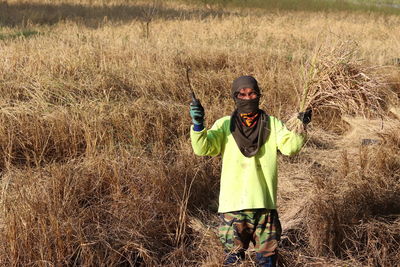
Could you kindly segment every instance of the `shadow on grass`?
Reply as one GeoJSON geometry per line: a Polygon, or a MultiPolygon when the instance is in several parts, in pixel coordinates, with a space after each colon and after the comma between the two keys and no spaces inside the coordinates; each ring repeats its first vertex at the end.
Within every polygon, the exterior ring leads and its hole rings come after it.
{"type": "Polygon", "coordinates": [[[0,40],[14,39],[17,38],[21,37],[26,38],[32,37],[38,35],[42,34],[41,33],[37,31],[33,30],[24,30],[13,33],[5,34],[0,33],[0,40]]]}
{"type": "MultiPolygon", "coordinates": [[[[106,21],[125,23],[134,20],[145,22],[149,20],[149,13],[151,18],[160,18],[169,20],[198,18],[217,17],[224,15],[230,15],[239,14],[227,11],[227,9],[208,9],[194,8],[190,10],[179,10],[174,8],[162,6],[152,10],[150,5],[138,4],[101,5],[96,6],[94,5],[70,4],[66,3],[60,4],[32,3],[14,3],[0,2],[0,26],[19,26],[26,27],[29,23],[43,25],[52,25],[65,20],[73,21],[81,23],[86,26],[95,28],[101,26],[106,21]]],[[[280,1],[270,0],[248,0],[244,1],[234,0],[227,2],[227,0],[215,0],[214,3],[224,2],[218,6],[244,8],[259,8],[265,12],[290,11],[326,12],[345,11],[353,11],[386,14],[400,14],[400,8],[393,7],[356,4],[337,0],[333,1],[297,0],[284,0],[280,1]]]]}
{"type": "Polygon", "coordinates": [[[102,25],[104,21],[120,22],[122,23],[134,20],[142,21],[146,21],[150,18],[159,18],[172,20],[181,19],[183,20],[195,17],[199,18],[216,17],[229,14],[228,12],[217,10],[203,10],[199,9],[187,10],[179,10],[167,7],[160,7],[152,9],[150,6],[136,4],[126,5],[119,5],[89,6],[78,4],[49,4],[27,3],[14,3],[8,4],[3,1],[0,5],[0,26],[20,26],[24,27],[28,24],[52,25],[64,20],[79,22],[88,27],[98,27],[102,25]]]}
{"type": "Polygon", "coordinates": [[[380,3],[383,1],[371,0],[360,0],[356,1],[352,0],[278,0],[280,1],[272,0],[199,0],[184,0],[187,2],[203,2],[205,1],[217,5],[226,7],[231,6],[229,7],[250,8],[248,7],[259,8],[267,12],[276,11],[282,12],[283,11],[293,11],[316,12],[339,12],[337,11],[371,13],[391,15],[400,15],[400,5],[395,3],[380,3]]]}

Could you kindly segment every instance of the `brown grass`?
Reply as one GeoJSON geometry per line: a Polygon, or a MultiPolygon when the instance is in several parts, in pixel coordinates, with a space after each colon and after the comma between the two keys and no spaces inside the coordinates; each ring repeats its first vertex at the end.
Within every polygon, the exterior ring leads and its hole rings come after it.
{"type": "MultiPolygon", "coordinates": [[[[383,67],[375,66],[368,66],[358,58],[359,53],[357,44],[351,41],[346,41],[333,45],[330,43],[325,43],[317,46],[308,59],[302,66],[304,88],[302,93],[298,111],[303,113],[307,109],[312,109],[314,113],[327,114],[333,115],[340,118],[345,115],[362,116],[371,118],[382,117],[387,109],[386,103],[391,94],[387,80],[382,72],[377,71],[383,67]]],[[[295,115],[287,123],[288,127],[298,132],[302,132],[303,127],[295,115]]]]}
{"type": "Polygon", "coordinates": [[[389,266],[397,264],[398,260],[398,244],[400,237],[396,234],[389,234],[394,228],[398,227],[397,216],[400,211],[398,200],[399,189],[398,184],[399,176],[398,171],[400,167],[399,156],[399,140],[396,132],[400,129],[397,127],[383,136],[385,142],[379,147],[361,147],[358,157],[351,161],[346,154],[342,154],[342,162],[338,162],[342,168],[332,180],[324,178],[317,179],[315,199],[311,199],[311,205],[308,211],[308,237],[311,249],[314,255],[334,255],[347,258],[370,265],[389,266]]]}
{"type": "Polygon", "coordinates": [[[149,24],[149,33],[144,27],[146,3],[115,0],[107,4],[72,1],[47,4],[40,0],[28,4],[15,0],[0,10],[2,26],[0,69],[0,163],[1,177],[0,264],[6,266],[51,266],[55,265],[120,266],[140,265],[153,266],[218,266],[221,262],[221,248],[215,234],[220,158],[200,158],[193,155],[190,144],[188,106],[190,100],[184,67],[192,66],[191,80],[196,93],[206,109],[206,123],[209,127],[217,118],[232,113],[233,103],[230,97],[230,84],[238,75],[251,74],[257,78],[262,88],[262,107],[270,114],[286,119],[298,109],[305,81],[304,69],[323,40],[329,40],[316,61],[317,71],[310,88],[313,98],[308,98],[318,110],[309,131],[309,141],[300,156],[280,159],[280,212],[286,232],[282,244],[282,253],[287,266],[350,264],[356,266],[391,266],[398,261],[398,183],[399,163],[398,116],[388,112],[389,104],[398,109],[399,70],[394,67],[386,68],[400,49],[397,34],[400,23],[398,17],[340,13],[316,13],[296,12],[255,16],[239,16],[227,11],[214,13],[180,3],[167,2],[160,6],[149,24]],[[361,147],[357,136],[343,134],[355,125],[340,115],[369,115],[379,112],[386,128],[380,129],[365,137],[377,138],[382,142],[376,146],[361,147]],[[356,50],[347,45],[349,40],[359,43],[356,50]],[[39,34],[25,34],[28,30],[39,34]]]}
{"type": "MultiPolygon", "coordinates": [[[[366,145],[362,145],[362,135],[354,135],[355,128],[365,129],[369,127],[373,128],[376,121],[364,120],[363,128],[358,118],[358,124],[350,124],[352,134],[346,135],[337,140],[333,140],[333,146],[339,146],[339,150],[332,147],[322,148],[327,151],[323,154],[310,147],[304,151],[306,158],[310,153],[316,155],[312,159],[312,163],[308,166],[310,178],[302,181],[301,188],[293,191],[290,195],[294,195],[305,188],[311,188],[301,202],[297,202],[297,206],[289,207],[283,218],[286,224],[284,240],[284,248],[290,251],[294,248],[306,258],[299,255],[294,261],[301,266],[307,264],[320,261],[327,262],[326,258],[331,258],[343,259],[341,264],[339,260],[335,265],[370,266],[396,266],[398,259],[398,245],[400,241],[398,232],[398,216],[400,209],[398,202],[398,196],[400,189],[398,185],[400,163],[399,158],[399,147],[400,141],[398,137],[399,123],[386,125],[383,130],[376,130],[373,134],[369,133],[369,137],[380,142],[366,145]]],[[[285,186],[293,184],[292,182],[285,181],[285,186]]],[[[307,166],[303,161],[299,164],[307,166]]],[[[294,205],[290,200],[289,204],[294,205]]]]}
{"type": "Polygon", "coordinates": [[[358,52],[357,44],[350,42],[343,42],[336,46],[329,45],[331,47],[318,47],[311,59],[309,69],[306,73],[307,78],[305,94],[300,105],[300,111],[304,111],[307,106],[322,112],[325,109],[338,111],[339,115],[361,115],[370,117],[382,115],[383,109],[384,96],[379,94],[384,93],[385,79],[377,73],[375,66],[367,67],[357,57],[358,52]]]}

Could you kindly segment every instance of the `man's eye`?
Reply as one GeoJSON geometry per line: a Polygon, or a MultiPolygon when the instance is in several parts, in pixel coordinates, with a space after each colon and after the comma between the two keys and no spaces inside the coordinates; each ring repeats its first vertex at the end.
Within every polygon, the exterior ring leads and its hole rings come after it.
{"type": "Polygon", "coordinates": [[[237,97],[242,97],[242,98],[246,97],[250,97],[253,98],[259,95],[256,94],[258,93],[252,92],[250,93],[239,93],[238,92],[237,97]]]}

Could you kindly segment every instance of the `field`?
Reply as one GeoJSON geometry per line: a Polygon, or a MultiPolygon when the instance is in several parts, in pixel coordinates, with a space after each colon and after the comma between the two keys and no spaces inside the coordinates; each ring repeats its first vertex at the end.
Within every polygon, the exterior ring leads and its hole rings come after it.
{"type": "MultiPolygon", "coordinates": [[[[280,249],[282,266],[399,266],[400,254],[400,20],[398,9],[378,6],[366,7],[356,1],[338,1],[324,5],[309,1],[300,1],[299,8],[291,8],[290,1],[281,6],[248,0],[246,5],[237,1],[180,1],[79,0],[35,1],[10,0],[0,2],[0,184],[0,266],[221,266],[222,249],[216,236],[220,158],[195,157],[190,144],[189,89],[185,74],[185,67],[191,66],[191,82],[206,111],[206,124],[209,128],[216,119],[232,113],[234,106],[230,94],[231,82],[242,74],[255,75],[262,88],[261,106],[268,113],[286,121],[297,111],[304,87],[323,91],[313,102],[314,114],[306,144],[298,156],[279,158],[279,210],[284,230],[280,249]]],[[[245,266],[255,266],[250,250],[245,266]]]]}

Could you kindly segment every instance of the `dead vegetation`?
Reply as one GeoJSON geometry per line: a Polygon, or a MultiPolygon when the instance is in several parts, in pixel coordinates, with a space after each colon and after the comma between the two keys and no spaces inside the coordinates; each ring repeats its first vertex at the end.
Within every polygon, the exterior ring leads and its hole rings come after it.
{"type": "MultiPolygon", "coordinates": [[[[347,119],[349,126],[349,131],[338,139],[331,140],[333,146],[324,148],[325,152],[317,151],[311,146],[304,151],[306,157],[310,154],[319,154],[315,157],[311,157],[312,163],[308,165],[308,170],[309,179],[303,180],[300,188],[293,190],[292,195],[309,188],[302,201],[295,206],[292,201],[288,201],[288,210],[283,216],[286,226],[283,247],[292,252],[295,248],[297,253],[303,253],[293,261],[300,266],[321,262],[329,263],[329,259],[336,258],[342,260],[335,265],[368,266],[396,266],[399,260],[398,248],[400,237],[397,233],[400,208],[398,203],[400,171],[399,136],[400,122],[396,120],[385,120],[385,124],[381,126],[381,121],[362,118],[347,119]],[[363,137],[368,137],[377,142],[365,143],[363,137]]],[[[284,185],[292,186],[297,182],[285,181],[284,185]]]]}
{"type": "MultiPolygon", "coordinates": [[[[95,27],[87,27],[86,23],[67,19],[46,24],[41,12],[29,26],[44,34],[28,37],[0,40],[0,91],[0,168],[1,172],[0,225],[0,265],[43,266],[63,265],[80,266],[218,266],[221,262],[221,248],[215,234],[220,159],[194,157],[190,146],[188,106],[190,99],[184,71],[186,64],[192,67],[192,83],[206,110],[206,122],[209,127],[218,117],[231,114],[230,84],[237,75],[252,74],[259,80],[263,93],[262,106],[270,114],[283,118],[297,110],[306,84],[309,92],[303,107],[312,106],[316,111],[309,132],[309,140],[301,154],[292,158],[281,158],[279,207],[285,233],[282,242],[282,262],[287,266],[395,266],[399,261],[399,195],[400,151],[398,102],[400,83],[399,69],[382,65],[395,56],[399,19],[391,16],[371,23],[369,16],[345,14],[315,14],[312,20],[303,12],[255,17],[228,15],[224,17],[201,17],[189,7],[168,2],[151,17],[151,32],[143,39],[143,22],[139,20],[104,20],[95,27]],[[376,35],[383,27],[387,33],[384,37],[376,35]],[[362,26],[370,34],[358,35],[362,26]],[[169,16],[182,12],[187,16],[169,16]],[[321,25],[330,29],[321,32],[321,25]],[[374,46],[379,38],[381,46],[374,46]],[[327,40],[323,47],[320,40],[327,40]]],[[[12,24],[3,29],[8,32],[21,29],[12,24]]],[[[117,2],[134,10],[137,4],[117,2]]],[[[249,252],[248,266],[254,265],[249,252]]],[[[71,12],[69,5],[61,14],[71,12]]],[[[82,3],[89,11],[91,5],[82,3]]]]}
{"type": "Polygon", "coordinates": [[[367,117],[376,117],[384,113],[384,104],[386,99],[384,95],[386,84],[384,74],[378,72],[379,66],[366,66],[367,63],[360,61],[358,45],[352,41],[348,41],[337,44],[324,44],[316,49],[306,65],[305,72],[305,88],[300,110],[303,111],[307,106],[319,111],[326,109],[331,112],[336,111],[340,116],[347,115],[361,115],[367,117]]]}
{"type": "MultiPolygon", "coordinates": [[[[316,113],[330,117],[335,116],[340,118],[346,115],[357,116],[361,116],[371,118],[381,118],[387,110],[386,104],[391,94],[384,72],[379,72],[380,66],[368,66],[360,59],[358,46],[355,42],[347,41],[332,42],[319,44],[314,50],[307,60],[302,66],[303,76],[303,90],[300,101],[298,111],[303,112],[310,108],[316,113]]],[[[287,123],[288,127],[300,133],[302,126],[297,118],[293,117],[287,123]]],[[[325,121],[325,125],[331,123],[330,121],[325,121]]]]}

